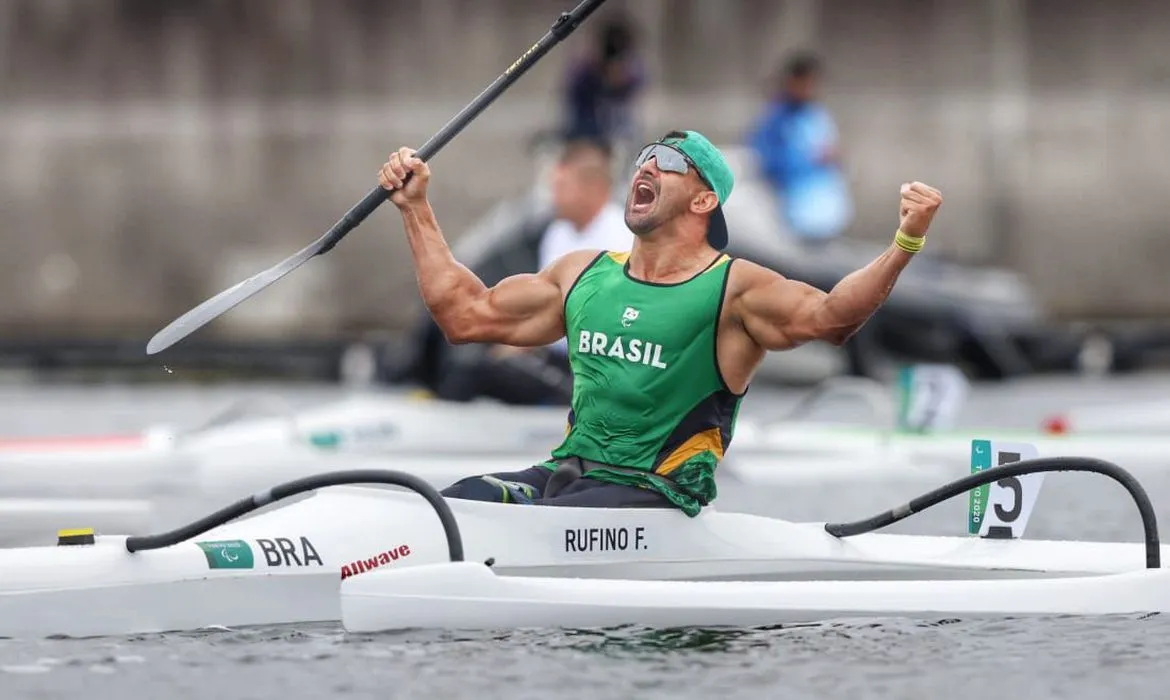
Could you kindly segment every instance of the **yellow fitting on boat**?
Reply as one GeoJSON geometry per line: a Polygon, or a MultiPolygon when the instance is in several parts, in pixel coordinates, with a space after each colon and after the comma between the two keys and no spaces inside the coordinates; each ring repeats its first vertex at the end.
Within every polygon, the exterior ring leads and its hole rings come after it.
{"type": "Polygon", "coordinates": [[[94,544],[95,540],[95,532],[93,528],[78,528],[76,529],[63,529],[58,531],[57,536],[57,546],[68,545],[75,545],[94,544]]]}

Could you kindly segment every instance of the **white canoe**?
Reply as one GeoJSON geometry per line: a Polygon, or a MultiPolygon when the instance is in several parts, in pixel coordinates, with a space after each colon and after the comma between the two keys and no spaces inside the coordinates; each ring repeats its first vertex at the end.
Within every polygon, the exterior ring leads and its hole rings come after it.
{"type": "MultiPolygon", "coordinates": [[[[387,455],[359,453],[326,453],[304,446],[213,454],[160,457],[120,457],[108,454],[74,462],[40,463],[30,460],[0,466],[0,547],[51,544],[57,529],[88,526],[103,532],[138,532],[172,528],[237,498],[241,494],[263,489],[274,483],[335,469],[393,469],[418,475],[439,490],[467,475],[521,470],[544,459],[548,451],[542,449],[488,452],[470,455],[457,449],[387,455]],[[4,501],[24,503],[20,509],[7,508],[4,501]]],[[[759,510],[761,504],[768,504],[767,513],[783,508],[784,485],[806,481],[846,481],[849,474],[857,474],[858,461],[853,457],[779,455],[768,455],[767,464],[781,476],[752,477],[748,485],[734,469],[734,459],[720,468],[717,478],[720,488],[719,506],[725,509],[759,510]]],[[[905,465],[891,466],[885,472],[898,479],[913,479],[915,484],[937,481],[937,473],[905,465]]],[[[874,459],[865,463],[876,472],[883,469],[874,459]]]]}
{"type": "Polygon", "coordinates": [[[1125,465],[1130,471],[1164,470],[1169,466],[1164,457],[1170,450],[1170,407],[1163,405],[1115,406],[1108,410],[1080,408],[1072,412],[1081,422],[1062,433],[1051,426],[1043,430],[953,429],[954,418],[967,393],[966,381],[956,368],[943,365],[918,365],[905,368],[896,386],[890,387],[854,377],[827,380],[797,406],[807,412],[815,403],[844,398],[868,409],[871,424],[795,421],[787,418],[741,421],[741,428],[729,453],[729,466],[741,480],[762,484],[791,480],[781,461],[768,461],[766,454],[854,463],[853,468],[824,470],[821,480],[852,480],[872,478],[947,478],[966,474],[972,432],[992,432],[1001,440],[1032,444],[1040,457],[1089,456],[1125,465]],[[899,429],[904,425],[922,425],[923,431],[899,429]],[[1142,431],[1142,416],[1146,417],[1149,429],[1142,431]]]}
{"type": "Polygon", "coordinates": [[[1117,434],[1150,433],[1170,434],[1170,403],[1164,400],[1142,401],[1075,407],[1063,412],[1055,414],[1047,421],[1053,428],[1073,434],[1086,434],[1109,433],[1117,434]]]}
{"type": "Polygon", "coordinates": [[[245,405],[232,408],[201,425],[188,428],[160,425],[129,435],[12,438],[0,440],[0,547],[34,543],[23,534],[39,528],[49,539],[56,527],[71,527],[81,515],[92,515],[89,524],[104,530],[116,527],[121,531],[170,527],[191,512],[206,511],[249,491],[330,468],[390,467],[419,474],[439,488],[470,474],[521,469],[543,458],[564,433],[565,413],[559,409],[511,407],[481,402],[462,404],[412,399],[406,396],[381,393],[357,396],[302,412],[284,412],[281,407],[245,405]],[[23,501],[21,509],[7,508],[3,499],[23,501]],[[39,525],[59,516],[64,519],[46,529],[39,525]]]}
{"type": "MultiPolygon", "coordinates": [[[[550,508],[456,501],[449,502],[461,529],[467,570],[491,559],[491,572],[468,571],[467,586],[455,585],[461,575],[449,566],[447,543],[434,511],[419,496],[389,489],[337,487],[218,527],[188,541],[157,549],[128,553],[125,537],[99,536],[94,544],[0,550],[0,637],[118,635],[204,628],[342,620],[355,630],[410,623],[477,625],[489,614],[474,602],[476,586],[483,585],[484,601],[499,595],[526,609],[513,623],[562,624],[547,599],[593,606],[598,597],[572,599],[569,578],[598,579],[598,592],[610,592],[610,614],[594,608],[593,622],[609,620],[620,600],[640,600],[625,615],[634,619],[654,608],[647,599],[654,590],[675,591],[659,603],[695,596],[692,611],[701,610],[719,589],[735,598],[753,589],[748,580],[794,581],[828,578],[853,581],[929,580],[908,590],[949,591],[948,579],[1037,579],[1055,597],[1062,589],[1053,578],[1135,571],[1145,566],[1142,544],[938,537],[871,533],[842,539],[829,535],[820,523],[799,523],[710,509],[694,519],[672,510],[550,508]],[[391,618],[412,600],[419,600],[418,618],[391,618]],[[642,588],[638,581],[679,581],[675,589],[642,588]],[[467,614],[444,618],[437,610],[449,603],[467,614]],[[425,566],[410,579],[380,574],[425,566]],[[696,581],[728,580],[724,589],[697,587],[696,581]]],[[[808,610],[817,609],[816,585],[806,584],[808,610]]],[[[828,597],[834,610],[849,596],[828,597]]],[[[919,598],[918,609],[930,611],[930,598],[919,598]]]]}
{"type": "MultiPolygon", "coordinates": [[[[799,425],[777,424],[755,429],[752,448],[741,450],[739,444],[733,445],[727,459],[728,470],[741,480],[762,485],[786,483],[806,476],[799,468],[788,470],[788,464],[804,459],[803,465],[817,466],[818,459],[829,467],[809,476],[825,481],[851,481],[895,478],[941,480],[959,477],[968,472],[971,438],[980,431],[950,430],[927,433],[912,433],[827,423],[799,425]]],[[[1089,456],[1124,465],[1135,473],[1154,471],[1163,472],[1170,469],[1170,431],[1147,434],[1081,434],[1051,435],[1033,431],[993,430],[999,439],[1032,444],[1041,457],[1089,456]]]]}
{"type": "MultiPolygon", "coordinates": [[[[160,494],[191,493],[203,483],[226,488],[231,493],[299,476],[304,464],[338,455],[393,458],[392,467],[425,475],[424,469],[435,467],[435,483],[492,470],[480,467],[485,460],[514,470],[543,459],[564,435],[566,412],[563,407],[514,407],[486,401],[463,403],[415,399],[400,393],[378,392],[358,395],[309,410],[295,412],[282,406],[245,403],[229,408],[200,425],[184,428],[168,425],[153,426],[137,434],[0,439],[0,497],[65,498],[157,498],[160,494]]],[[[843,398],[870,415],[872,427],[811,420],[799,412],[771,422],[745,412],[725,464],[739,479],[759,482],[882,478],[918,476],[932,480],[965,473],[966,447],[970,434],[956,432],[921,435],[893,431],[894,411],[888,389],[856,378],[837,378],[817,388],[798,406],[810,412],[817,404],[843,398]]],[[[1170,434],[1163,432],[1150,436],[1102,437],[1047,436],[1036,432],[1018,436],[1037,445],[1041,454],[1095,455],[1134,467],[1148,464],[1170,446],[1170,434]]]]}
{"type": "MultiPolygon", "coordinates": [[[[138,530],[164,528],[251,490],[326,469],[388,467],[417,474],[439,488],[471,474],[521,469],[545,458],[563,434],[565,416],[562,408],[510,407],[488,402],[458,403],[415,400],[401,394],[371,393],[310,410],[256,417],[245,405],[188,430],[159,426],[137,435],[0,441],[0,497],[40,503],[41,511],[0,512],[9,527],[0,528],[0,547],[51,542],[52,529],[42,529],[41,540],[24,536],[58,514],[68,519],[72,507],[88,499],[129,505],[122,513],[107,508],[89,522],[106,531],[128,525],[138,530]]],[[[752,509],[755,505],[733,500],[732,494],[758,492],[766,502],[782,497],[786,486],[806,481],[863,487],[875,481],[926,484],[968,473],[970,434],[957,431],[914,434],[892,431],[893,412],[887,390],[870,382],[833,380],[813,393],[824,400],[842,396],[868,411],[876,421],[873,428],[812,421],[802,414],[766,423],[745,414],[718,478],[748,485],[750,489],[728,490],[721,506],[752,509]]],[[[1162,456],[1170,451],[1170,433],[1139,436],[1013,434],[994,431],[1035,445],[1040,456],[1090,455],[1121,463],[1135,471],[1166,466],[1162,456]]],[[[63,528],[77,523],[71,519],[59,521],[63,528]]]]}
{"type": "MultiPolygon", "coordinates": [[[[248,404],[234,405],[196,426],[153,425],[138,433],[0,438],[0,496],[39,498],[145,498],[201,492],[214,499],[303,475],[352,457],[356,466],[368,459],[445,484],[468,474],[519,469],[544,459],[565,433],[566,410],[562,407],[514,407],[486,401],[464,403],[419,399],[396,393],[371,393],[351,397],[305,411],[291,411],[280,405],[248,404]]],[[[749,420],[743,420],[733,448],[735,454],[775,457],[785,466],[778,472],[795,480],[827,474],[858,474],[853,459],[863,447],[859,442],[837,445],[834,437],[813,441],[770,440],[749,420]]],[[[797,436],[802,429],[836,431],[835,425],[801,421],[794,426],[797,436]]],[[[852,393],[863,404],[874,401],[862,392],[852,393]]]]}
{"type": "Polygon", "coordinates": [[[134,456],[195,455],[252,452],[288,447],[314,447],[328,454],[339,453],[397,454],[432,449],[438,444],[446,449],[477,453],[545,447],[563,438],[566,422],[565,409],[507,406],[492,402],[451,402],[416,399],[404,394],[374,393],[357,395],[308,410],[294,411],[283,405],[248,402],[230,406],[196,426],[155,425],[132,434],[19,437],[0,439],[0,463],[13,464],[25,459],[46,461],[60,457],[62,461],[134,456]]]}
{"type": "MultiPolygon", "coordinates": [[[[0,496],[129,498],[191,492],[203,481],[225,488],[232,496],[260,484],[267,484],[319,471],[322,464],[349,456],[396,461],[417,457],[446,462],[454,458],[507,464],[509,468],[522,467],[543,456],[564,437],[566,421],[565,409],[505,406],[487,402],[462,403],[413,399],[405,395],[372,393],[352,397],[304,411],[283,411],[281,406],[236,405],[196,426],[155,425],[135,434],[0,438],[0,496]]],[[[470,472],[455,466],[440,471],[436,481],[470,472]]],[[[421,471],[421,463],[409,471],[421,471]]]]}
{"type": "MultiPolygon", "coordinates": [[[[193,428],[159,425],[131,435],[44,437],[0,440],[0,499],[23,500],[26,506],[18,510],[0,506],[0,547],[50,543],[56,528],[87,524],[104,531],[166,529],[250,491],[326,469],[391,468],[416,474],[440,488],[468,475],[522,469],[546,458],[565,431],[564,408],[512,407],[490,402],[460,403],[415,399],[406,395],[379,392],[359,395],[305,411],[287,411],[284,406],[247,403],[232,407],[193,428]]],[[[850,453],[815,455],[799,450],[789,455],[768,446],[765,453],[787,482],[858,474],[856,456],[850,453]]],[[[736,454],[752,454],[754,440],[749,425],[734,447],[736,454]]],[[[885,473],[913,474],[913,467],[890,464],[885,473]]],[[[883,471],[873,457],[865,463],[874,474],[883,471]]],[[[728,496],[722,504],[745,507],[728,496]]],[[[731,466],[723,471],[734,480],[731,466]]]]}

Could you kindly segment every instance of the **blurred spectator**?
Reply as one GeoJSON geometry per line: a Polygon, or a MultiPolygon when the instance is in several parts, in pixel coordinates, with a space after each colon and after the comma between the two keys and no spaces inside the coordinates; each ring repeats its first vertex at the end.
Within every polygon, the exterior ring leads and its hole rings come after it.
{"type": "Polygon", "coordinates": [[[624,19],[613,19],[600,25],[597,42],[586,54],[570,64],[564,87],[565,117],[561,135],[568,139],[585,138],[606,140],[617,150],[620,159],[639,137],[635,109],[636,102],[646,83],[644,64],[639,56],[634,27],[624,19]]]}
{"type": "Polygon", "coordinates": [[[568,142],[551,176],[552,201],[556,217],[543,234],[539,250],[539,264],[542,269],[564,254],[587,248],[626,251],[632,247],[633,235],[625,225],[623,206],[613,199],[612,154],[608,144],[591,138],[579,139],[568,142]]]}
{"type": "Polygon", "coordinates": [[[749,142],[759,161],[763,174],[775,189],[785,221],[794,234],[804,241],[823,241],[837,238],[852,221],[854,212],[848,184],[842,172],[837,128],[829,112],[818,100],[822,67],[818,57],[808,53],[798,53],[789,58],[783,68],[776,91],[750,133],[749,142]]]}
{"type": "MultiPolygon", "coordinates": [[[[541,220],[533,231],[528,224],[505,241],[475,272],[489,286],[508,275],[537,271],[567,253],[584,249],[629,251],[634,237],[625,224],[623,207],[613,200],[612,155],[609,145],[595,139],[577,138],[565,145],[549,177],[554,216],[541,220]]],[[[565,339],[541,349],[475,344],[452,346],[445,341],[429,314],[423,313],[415,340],[413,367],[395,379],[416,379],[442,399],[465,401],[488,396],[511,404],[567,404],[571,399],[572,384],[565,339]]]]}
{"type": "MultiPolygon", "coordinates": [[[[624,207],[612,199],[613,185],[612,152],[607,144],[595,138],[575,138],[567,144],[551,174],[550,183],[555,218],[543,232],[538,249],[538,269],[543,269],[565,254],[584,249],[627,251],[632,247],[634,237],[624,222],[624,207]]],[[[566,340],[562,340],[552,346],[550,360],[567,372],[568,365],[566,340]]]]}

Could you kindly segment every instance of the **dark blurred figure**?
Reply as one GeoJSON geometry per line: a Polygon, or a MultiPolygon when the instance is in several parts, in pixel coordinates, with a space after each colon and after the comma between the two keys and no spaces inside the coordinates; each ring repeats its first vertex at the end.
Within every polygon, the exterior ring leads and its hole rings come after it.
{"type": "MultiPolygon", "coordinates": [[[[524,222],[521,229],[511,232],[506,242],[472,269],[489,286],[510,275],[538,271],[567,253],[583,249],[629,251],[634,237],[625,224],[623,207],[613,200],[613,160],[608,144],[591,138],[576,138],[564,145],[550,175],[552,216],[524,222]]],[[[411,367],[391,379],[421,384],[441,399],[463,401],[484,397],[521,405],[550,404],[568,405],[573,395],[567,345],[563,339],[547,347],[527,348],[480,344],[449,345],[429,314],[424,312],[414,337],[411,367]]]]}
{"type": "Polygon", "coordinates": [[[586,54],[570,64],[564,87],[565,119],[560,135],[566,139],[584,138],[605,140],[617,150],[620,160],[639,138],[635,114],[636,101],[646,85],[644,64],[638,53],[637,38],[631,24],[624,19],[616,18],[601,24],[596,43],[586,54]]]}
{"type": "Polygon", "coordinates": [[[792,55],[784,64],[773,94],[750,133],[748,140],[758,159],[763,174],[772,185],[781,204],[782,216],[790,229],[801,241],[825,241],[837,238],[851,223],[854,212],[848,185],[842,170],[838,131],[830,112],[819,102],[819,92],[823,70],[821,62],[814,54],[802,52],[792,55]]]}

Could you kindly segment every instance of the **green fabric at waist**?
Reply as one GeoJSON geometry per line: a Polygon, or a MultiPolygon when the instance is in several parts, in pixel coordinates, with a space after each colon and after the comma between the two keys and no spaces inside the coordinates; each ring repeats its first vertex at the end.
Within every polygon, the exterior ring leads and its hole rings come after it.
{"type": "Polygon", "coordinates": [[[669,501],[689,516],[694,517],[716,497],[714,473],[717,462],[713,454],[704,453],[687,461],[668,476],[637,468],[609,465],[577,457],[568,457],[544,461],[541,465],[551,470],[571,469],[576,472],[575,476],[594,479],[608,483],[651,489],[663,494],[669,501]]]}

